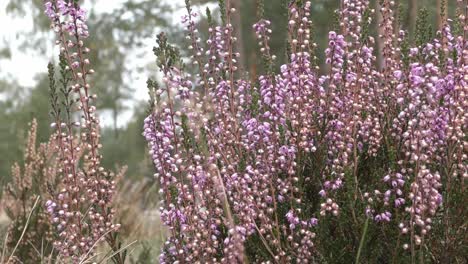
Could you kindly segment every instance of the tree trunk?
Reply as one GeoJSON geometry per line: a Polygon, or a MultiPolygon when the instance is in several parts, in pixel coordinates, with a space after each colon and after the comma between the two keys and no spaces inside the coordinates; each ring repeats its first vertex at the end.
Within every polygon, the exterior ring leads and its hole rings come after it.
{"type": "Polygon", "coordinates": [[[444,0],[437,0],[437,15],[438,13],[437,19],[437,23],[438,29],[442,29],[443,24],[445,23],[447,19],[448,9],[448,0],[442,1],[444,0]],[[442,11],[443,9],[443,13],[442,11]]]}
{"type": "Polygon", "coordinates": [[[381,25],[383,21],[383,19],[382,14],[380,10],[381,8],[380,1],[376,1],[377,22],[375,25],[376,26],[376,30],[378,33],[378,35],[376,39],[377,49],[377,64],[379,69],[383,69],[383,50],[384,46],[383,45],[383,41],[384,33],[383,28],[381,25]]]}
{"type": "Polygon", "coordinates": [[[408,30],[410,33],[410,35],[414,37],[415,30],[415,26],[418,12],[418,0],[409,0],[408,10],[408,14],[407,21],[408,30]]]}
{"type": "Polygon", "coordinates": [[[114,134],[117,139],[118,136],[118,129],[117,125],[118,119],[118,111],[117,107],[116,107],[112,109],[113,121],[114,130],[114,134]]]}

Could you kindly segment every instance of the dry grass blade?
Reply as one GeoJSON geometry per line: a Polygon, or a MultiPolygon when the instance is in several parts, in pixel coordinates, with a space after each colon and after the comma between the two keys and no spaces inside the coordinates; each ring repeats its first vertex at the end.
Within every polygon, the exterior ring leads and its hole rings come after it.
{"type": "Polygon", "coordinates": [[[39,195],[36,199],[34,204],[28,216],[26,223],[24,227],[21,235],[7,261],[7,263],[10,262],[11,258],[13,257],[15,252],[24,236],[24,235],[26,232],[27,228],[29,224],[30,219],[40,199],[39,195]]]}
{"type": "Polygon", "coordinates": [[[103,263],[110,259],[116,255],[127,249],[127,248],[131,246],[137,242],[137,240],[134,241],[123,247],[106,258],[100,261],[99,263],[103,263]]]}
{"type": "MultiPolygon", "coordinates": [[[[88,257],[92,251],[97,245],[101,240],[103,238],[109,233],[114,231],[114,229],[110,229],[106,232],[98,239],[96,241],[87,253],[82,257],[80,262],[79,263],[79,264],[83,264],[87,262],[88,261],[88,257]]],[[[93,258],[92,256],[91,258],[93,258]]]]}
{"type": "Polygon", "coordinates": [[[4,262],[4,257],[6,253],[6,245],[8,238],[9,233],[7,232],[6,236],[5,237],[5,241],[4,239],[2,254],[0,259],[0,263],[4,263],[3,260],[4,262]]]}

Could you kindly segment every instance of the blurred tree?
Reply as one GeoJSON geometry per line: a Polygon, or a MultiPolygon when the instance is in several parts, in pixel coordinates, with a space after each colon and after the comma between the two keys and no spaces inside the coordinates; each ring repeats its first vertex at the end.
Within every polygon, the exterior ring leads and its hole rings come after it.
{"type": "Polygon", "coordinates": [[[4,100],[0,101],[0,121],[2,124],[0,127],[0,152],[5,154],[0,156],[0,175],[2,180],[9,180],[10,167],[13,163],[21,158],[27,128],[27,124],[35,117],[38,122],[38,141],[43,142],[47,141],[49,137],[49,126],[50,122],[48,114],[49,110],[48,81],[45,75],[39,78],[37,86],[26,93],[24,88],[13,82],[0,81],[0,94],[5,96],[4,100]]]}
{"type": "MultiPolygon", "coordinates": [[[[99,97],[97,107],[102,110],[111,110],[115,129],[117,128],[117,116],[124,108],[123,101],[130,99],[133,91],[129,84],[122,80],[132,69],[127,66],[129,51],[140,46],[143,38],[155,35],[155,26],[167,29],[168,22],[162,15],[171,11],[168,5],[160,1],[138,1],[130,0],[120,5],[109,6],[115,10],[96,10],[95,1],[91,1],[88,20],[91,37],[88,42],[92,52],[90,58],[97,73],[93,80],[95,90],[99,97]]],[[[42,33],[49,28],[50,23],[43,13],[43,0],[28,1],[22,0],[10,0],[6,10],[13,16],[23,16],[27,14],[32,16],[34,26],[31,32],[23,32],[29,36],[22,45],[26,49],[31,49],[35,52],[42,52],[48,48],[43,43],[51,43],[43,39],[50,36],[42,33]]]]}
{"type": "Polygon", "coordinates": [[[9,179],[7,176],[10,172],[10,167],[16,159],[17,157],[21,157],[21,151],[19,142],[21,137],[19,137],[14,125],[13,124],[15,120],[13,111],[18,107],[18,101],[14,98],[18,98],[21,88],[17,83],[6,80],[0,80],[0,123],[1,121],[0,130],[0,152],[4,154],[0,156],[0,186],[9,179]]]}
{"type": "MultiPolygon", "coordinates": [[[[131,172],[133,177],[151,176],[152,172],[145,161],[146,152],[144,151],[146,148],[146,143],[141,135],[143,121],[146,116],[143,108],[136,111],[132,119],[125,128],[118,128],[118,132],[116,135],[114,129],[103,129],[101,132],[103,148],[102,150],[106,157],[103,161],[103,165],[109,168],[117,168],[121,165],[128,165],[128,172],[131,172]]],[[[145,105],[144,101],[138,105],[145,105]]]]}
{"type": "Polygon", "coordinates": [[[11,58],[11,50],[7,47],[2,47],[4,48],[0,48],[0,58],[4,58],[9,59],[11,58]]]}

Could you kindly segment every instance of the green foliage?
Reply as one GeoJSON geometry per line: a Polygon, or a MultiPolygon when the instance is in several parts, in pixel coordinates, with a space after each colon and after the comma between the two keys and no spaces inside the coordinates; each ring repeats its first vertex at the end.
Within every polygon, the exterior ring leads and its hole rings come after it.
{"type": "Polygon", "coordinates": [[[163,32],[158,35],[156,41],[158,45],[153,48],[153,52],[157,59],[157,65],[161,70],[165,72],[167,71],[180,61],[180,54],[177,48],[169,44],[166,34],[163,32]]]}
{"type": "Polygon", "coordinates": [[[361,33],[360,40],[362,43],[367,43],[370,34],[371,18],[371,10],[369,6],[364,12],[361,24],[362,29],[361,33]]]}
{"type": "Polygon", "coordinates": [[[2,48],[0,48],[0,59],[10,59],[11,57],[11,52],[10,48],[6,47],[2,48]]]}
{"type": "Polygon", "coordinates": [[[214,22],[212,17],[210,8],[208,6],[206,9],[205,15],[206,14],[208,24],[210,27],[214,27],[214,22]]]}
{"type": "Polygon", "coordinates": [[[430,41],[433,37],[433,29],[431,25],[428,20],[428,12],[426,8],[424,8],[419,11],[416,23],[415,41],[417,46],[420,46],[430,41]]]}
{"type": "Polygon", "coordinates": [[[257,18],[260,19],[264,18],[265,8],[264,0],[257,0],[257,18]]]}
{"type": "Polygon", "coordinates": [[[403,59],[402,57],[403,64],[404,62],[405,69],[407,69],[409,68],[410,60],[409,51],[410,53],[410,46],[409,42],[408,37],[405,37],[403,40],[401,49],[402,51],[403,59]]]}
{"type": "Polygon", "coordinates": [[[226,11],[226,7],[225,0],[218,0],[218,5],[220,12],[221,15],[220,16],[222,24],[223,25],[227,24],[226,23],[226,16],[227,18],[226,11]]]}
{"type": "Polygon", "coordinates": [[[149,98],[148,103],[148,108],[146,112],[149,116],[150,112],[151,114],[157,102],[159,102],[159,97],[156,91],[158,91],[159,87],[158,88],[158,83],[150,78],[147,81],[147,85],[149,98]]]}
{"type": "Polygon", "coordinates": [[[186,115],[182,115],[181,118],[181,123],[183,140],[183,144],[184,148],[188,151],[188,150],[193,149],[199,151],[198,146],[193,134],[190,129],[188,123],[188,119],[186,115]]]}
{"type": "Polygon", "coordinates": [[[49,85],[49,89],[50,93],[49,94],[51,109],[52,109],[50,113],[56,120],[60,115],[61,109],[60,109],[58,101],[58,95],[55,82],[55,68],[53,64],[49,62],[48,67],[49,85]]]}
{"type": "Polygon", "coordinates": [[[59,81],[61,85],[60,90],[62,97],[62,106],[64,107],[66,114],[65,121],[66,119],[69,124],[71,121],[72,109],[74,102],[71,97],[72,89],[69,85],[72,79],[71,76],[71,70],[67,68],[67,64],[65,56],[62,52],[59,57],[60,75],[60,79],[59,81]]]}

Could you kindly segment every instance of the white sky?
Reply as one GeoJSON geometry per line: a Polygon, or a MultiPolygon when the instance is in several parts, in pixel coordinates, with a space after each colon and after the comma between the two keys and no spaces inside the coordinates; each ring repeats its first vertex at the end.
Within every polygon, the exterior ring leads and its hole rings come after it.
{"type": "MultiPolygon", "coordinates": [[[[17,81],[21,85],[27,87],[32,87],[36,84],[35,76],[39,73],[46,73],[47,69],[46,64],[58,54],[58,50],[54,44],[54,33],[49,33],[50,41],[46,54],[40,54],[36,52],[25,52],[20,49],[19,44],[28,36],[24,33],[30,31],[33,27],[31,15],[27,14],[23,17],[13,17],[7,14],[5,10],[9,0],[0,0],[0,49],[8,42],[11,52],[11,59],[0,59],[0,77],[7,76],[17,81]]],[[[147,99],[146,81],[149,75],[154,73],[150,73],[146,71],[139,73],[135,71],[128,76],[125,76],[125,79],[135,91],[133,95],[133,100],[125,103],[130,108],[136,107],[135,102],[147,99]]],[[[146,65],[154,62],[154,57],[152,53],[152,48],[155,42],[153,38],[143,39],[144,45],[136,50],[129,51],[130,53],[128,64],[133,69],[132,65],[146,65]],[[142,52],[146,53],[143,58],[138,58],[130,55],[142,52]]],[[[121,5],[125,0],[103,0],[95,2],[95,7],[97,12],[110,12],[121,5]]],[[[126,124],[132,116],[132,110],[121,113],[118,125],[122,126],[126,124]]],[[[172,18],[174,24],[180,21],[180,17],[184,14],[185,9],[181,8],[174,14],[168,14],[168,18],[172,18]]],[[[100,117],[104,125],[111,125],[112,121],[108,113],[102,113],[100,117]]],[[[180,7],[184,6],[184,0],[171,0],[170,3],[175,6],[180,7]]],[[[160,31],[156,28],[154,33],[155,35],[160,31]]],[[[89,9],[89,5],[85,4],[85,8],[89,9]]],[[[201,8],[197,11],[205,10],[201,8]]]]}
{"type": "Polygon", "coordinates": [[[26,16],[23,18],[18,17],[14,18],[6,14],[6,8],[8,1],[0,0],[0,25],[2,25],[0,31],[0,41],[5,42],[0,46],[4,47],[7,42],[10,46],[12,55],[11,59],[6,59],[0,60],[0,74],[2,77],[6,76],[10,76],[18,80],[21,85],[27,86],[31,86],[35,84],[34,75],[39,72],[44,71],[44,58],[40,58],[20,51],[18,45],[23,37],[20,31],[32,28],[32,19],[30,19],[26,16]],[[25,69],[24,65],[28,65],[28,69],[25,69]]]}

